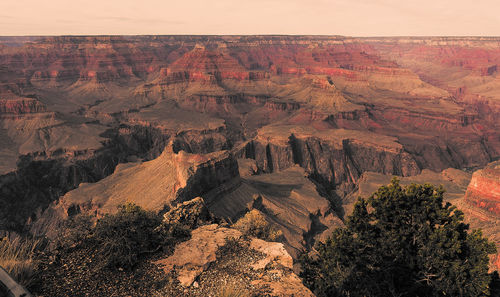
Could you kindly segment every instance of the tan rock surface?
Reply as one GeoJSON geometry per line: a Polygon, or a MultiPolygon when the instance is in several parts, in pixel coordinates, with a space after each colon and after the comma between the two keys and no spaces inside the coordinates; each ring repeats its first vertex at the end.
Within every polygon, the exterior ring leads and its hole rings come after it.
{"type": "MultiPolygon", "coordinates": [[[[217,256],[217,250],[226,244],[226,239],[233,238],[242,242],[241,234],[238,230],[222,227],[215,224],[200,227],[192,232],[191,239],[178,245],[171,257],[154,262],[170,274],[174,269],[181,285],[186,287],[190,286],[197,290],[199,285],[195,280],[203,273],[209,275],[213,273],[227,274],[227,271],[214,272],[212,263],[223,260],[224,255],[217,256]]],[[[246,263],[238,263],[239,268],[250,270],[260,276],[253,279],[250,284],[255,292],[266,292],[271,296],[315,296],[302,283],[301,279],[292,272],[293,262],[292,258],[281,243],[264,241],[253,237],[249,243],[248,249],[263,255],[246,263]]],[[[235,270],[230,273],[232,277],[238,278],[237,273],[250,273],[246,271],[235,270]]],[[[236,269],[236,267],[229,268],[236,269]]]]}
{"type": "Polygon", "coordinates": [[[99,217],[107,213],[115,213],[119,205],[130,202],[149,210],[161,211],[175,200],[179,202],[192,199],[238,176],[237,162],[227,150],[204,155],[186,153],[182,150],[178,154],[174,153],[170,143],[159,157],[151,161],[135,163],[119,164],[114,173],[98,182],[81,184],[78,188],[67,193],[42,213],[40,217],[31,227],[32,232],[40,233],[49,232],[51,236],[53,229],[63,220],[79,213],[95,214],[99,217]]]}
{"type": "Polygon", "coordinates": [[[293,260],[291,256],[287,252],[284,247],[282,243],[274,242],[267,242],[261,239],[253,238],[250,243],[250,248],[260,252],[264,254],[265,258],[260,260],[254,264],[251,265],[252,268],[257,270],[259,269],[263,269],[269,264],[273,263],[281,265],[289,268],[293,268],[293,260]]]}
{"type": "Polygon", "coordinates": [[[205,270],[209,268],[210,264],[216,260],[216,250],[225,244],[227,238],[239,238],[242,234],[234,229],[220,227],[215,224],[200,227],[192,231],[191,239],[178,245],[175,250],[173,255],[165,259],[154,262],[159,265],[168,273],[175,269],[178,274],[178,281],[184,286],[190,286],[198,276],[205,270]]]}
{"type": "MultiPolygon", "coordinates": [[[[117,206],[126,202],[130,201],[146,209],[159,210],[177,198],[178,191],[190,186],[197,181],[191,180],[198,170],[207,166],[215,165],[218,161],[231,159],[230,155],[226,152],[221,152],[205,155],[199,155],[189,154],[182,151],[176,154],[171,150],[171,146],[167,146],[162,155],[152,161],[136,164],[120,164],[113,174],[97,183],[80,185],[80,187],[66,194],[62,199],[67,205],[80,205],[91,204],[98,212],[103,214],[115,211],[117,206]]],[[[211,167],[214,174],[225,169],[211,167]]],[[[227,174],[230,178],[233,170],[227,167],[227,174]]],[[[214,182],[220,176],[213,176],[214,182]]]]}
{"type": "Polygon", "coordinates": [[[225,218],[234,222],[247,211],[251,209],[258,209],[272,226],[282,231],[286,248],[291,255],[296,257],[301,250],[314,238],[318,238],[324,233],[329,233],[332,229],[343,225],[341,219],[333,212],[329,200],[318,193],[316,185],[308,179],[304,169],[298,166],[294,166],[283,171],[267,174],[248,176],[232,187],[223,188],[222,192],[215,190],[204,196],[207,206],[214,215],[225,218]]]}

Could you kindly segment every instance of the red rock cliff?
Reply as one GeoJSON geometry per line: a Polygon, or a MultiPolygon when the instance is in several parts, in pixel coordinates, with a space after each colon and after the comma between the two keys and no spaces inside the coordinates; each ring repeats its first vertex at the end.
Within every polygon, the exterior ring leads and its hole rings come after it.
{"type": "Polygon", "coordinates": [[[467,189],[466,198],[467,202],[473,205],[496,215],[500,215],[500,162],[495,162],[480,170],[474,172],[472,179],[467,189]]]}

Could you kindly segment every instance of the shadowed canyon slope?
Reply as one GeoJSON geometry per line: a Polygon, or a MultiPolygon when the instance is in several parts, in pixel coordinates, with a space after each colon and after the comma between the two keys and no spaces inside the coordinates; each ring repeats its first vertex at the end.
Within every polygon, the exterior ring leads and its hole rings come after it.
{"type": "Polygon", "coordinates": [[[81,212],[102,214],[115,211],[117,204],[132,201],[148,209],[163,210],[174,204],[202,195],[211,212],[232,223],[251,209],[256,208],[283,233],[283,243],[292,256],[325,236],[331,229],[341,225],[356,196],[396,175],[409,180],[444,183],[455,200],[485,212],[494,217],[498,215],[496,192],[487,192],[500,186],[492,165],[473,175],[466,198],[462,200],[472,172],[500,158],[500,38],[359,38],[316,36],[102,36],[97,37],[46,37],[0,40],[0,231],[44,231],[62,218],[81,212]]]}

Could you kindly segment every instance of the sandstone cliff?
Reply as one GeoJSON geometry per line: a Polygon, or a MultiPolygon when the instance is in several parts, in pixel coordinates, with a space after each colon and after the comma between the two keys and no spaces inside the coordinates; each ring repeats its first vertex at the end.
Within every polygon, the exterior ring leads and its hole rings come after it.
{"type": "Polygon", "coordinates": [[[500,215],[500,162],[493,162],[481,170],[475,171],[469,184],[465,198],[467,202],[474,206],[489,212],[497,216],[500,215]]]}
{"type": "Polygon", "coordinates": [[[258,136],[239,151],[239,156],[256,160],[257,168],[262,172],[273,172],[283,170],[297,164],[304,168],[308,174],[319,182],[346,193],[350,191],[356,183],[362,173],[366,171],[376,171],[386,174],[391,174],[405,176],[418,174],[420,169],[413,157],[404,151],[402,145],[398,143],[396,139],[374,133],[353,130],[335,129],[322,131],[306,126],[268,126],[258,131],[258,136]]]}
{"type": "Polygon", "coordinates": [[[37,234],[45,234],[49,236],[54,236],[58,225],[67,218],[81,213],[95,215],[99,217],[107,213],[115,213],[119,205],[130,202],[149,210],[160,211],[168,209],[170,205],[197,197],[225,183],[238,176],[238,166],[236,161],[229,152],[218,152],[205,155],[195,155],[183,152],[174,153],[170,144],[157,159],[146,162],[120,164],[113,174],[95,183],[81,184],[75,190],[68,192],[44,211],[31,227],[31,232],[37,234]]]}

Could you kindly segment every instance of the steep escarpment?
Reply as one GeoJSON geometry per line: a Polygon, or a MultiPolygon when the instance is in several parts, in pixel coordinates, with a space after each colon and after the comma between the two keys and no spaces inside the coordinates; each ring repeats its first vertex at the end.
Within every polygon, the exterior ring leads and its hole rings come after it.
{"type": "MultiPolygon", "coordinates": [[[[496,244],[497,249],[500,247],[499,224],[498,202],[500,185],[499,162],[497,161],[489,164],[482,169],[476,170],[472,175],[465,192],[460,199],[454,203],[465,213],[465,219],[470,225],[472,229],[476,229],[480,228],[485,235],[496,244]]],[[[500,257],[498,253],[490,258],[490,270],[496,270],[500,269],[500,257]]]]}
{"type": "Polygon", "coordinates": [[[35,113],[42,112],[46,111],[46,107],[39,101],[33,98],[21,98],[7,99],[3,99],[0,94],[0,114],[11,114],[16,115],[30,113],[35,113]]]}
{"type": "Polygon", "coordinates": [[[491,213],[497,216],[500,215],[500,162],[493,162],[484,168],[474,172],[466,193],[465,200],[470,204],[476,207],[491,213]]]}
{"type": "Polygon", "coordinates": [[[308,174],[315,179],[326,184],[331,188],[339,190],[344,194],[352,190],[363,171],[374,171],[389,174],[406,176],[418,174],[421,170],[411,155],[404,151],[403,147],[393,138],[372,133],[341,129],[320,131],[306,126],[268,126],[260,130],[256,139],[246,144],[239,152],[239,156],[256,160],[257,168],[262,172],[273,172],[285,169],[297,164],[304,168],[308,174]]]}
{"type": "Polygon", "coordinates": [[[404,67],[410,69],[419,76],[422,80],[446,90],[454,97],[454,101],[460,105],[465,111],[464,117],[466,124],[473,126],[477,133],[484,136],[484,142],[489,144],[494,156],[498,155],[499,142],[494,131],[498,129],[499,120],[498,115],[500,98],[499,93],[500,87],[497,70],[500,60],[499,39],[493,37],[487,38],[445,37],[437,38],[428,38],[370,39],[366,41],[371,44],[385,57],[396,61],[404,67]]]}
{"type": "Polygon", "coordinates": [[[166,209],[172,204],[192,199],[205,193],[233,179],[238,177],[238,166],[236,161],[230,153],[222,151],[204,155],[195,155],[183,152],[174,153],[170,143],[158,158],[147,162],[120,164],[112,174],[97,182],[81,184],[75,189],[67,193],[42,213],[31,228],[32,232],[50,235],[61,221],[80,213],[93,214],[98,216],[116,212],[119,205],[132,201],[139,206],[152,210],[159,211],[166,209]]]}
{"type": "MultiPolygon", "coordinates": [[[[81,124],[74,127],[67,125],[48,126],[35,134],[30,133],[28,138],[21,144],[20,149],[24,154],[19,157],[16,167],[11,172],[0,177],[0,191],[2,195],[2,219],[0,229],[21,231],[27,220],[36,220],[44,209],[51,203],[69,191],[79,187],[83,183],[94,183],[112,174],[119,163],[134,161],[141,159],[149,160],[157,158],[164,149],[168,141],[172,139],[177,146],[193,148],[194,151],[213,152],[219,149],[216,139],[222,138],[225,144],[225,138],[217,133],[211,134],[187,130],[177,135],[172,135],[172,131],[167,131],[147,125],[136,125],[123,125],[105,130],[103,126],[92,124],[81,124]]],[[[15,165],[18,153],[11,157],[15,165]]],[[[15,120],[22,123],[22,120],[15,120]]]]}
{"type": "Polygon", "coordinates": [[[248,171],[249,167],[255,166],[255,161],[250,159],[239,159],[239,168],[242,173],[242,178],[224,187],[215,189],[203,195],[208,207],[214,215],[225,219],[230,222],[235,222],[249,211],[258,211],[276,230],[280,230],[283,238],[279,239],[284,245],[290,255],[297,259],[301,251],[312,247],[315,242],[322,239],[334,229],[343,225],[337,199],[321,185],[310,180],[304,169],[298,166],[294,166],[279,172],[254,175],[245,175],[243,171],[248,171]]]}
{"type": "Polygon", "coordinates": [[[72,158],[64,158],[41,161],[34,161],[31,156],[26,156],[22,158],[18,164],[18,169],[14,172],[4,175],[0,177],[0,186],[2,197],[0,212],[2,218],[0,222],[0,229],[5,230],[9,230],[22,231],[28,219],[37,219],[37,210],[46,208],[50,203],[66,192],[76,187],[82,182],[94,182],[111,173],[116,165],[123,157],[112,153],[88,153],[85,158],[68,161],[72,158]]]}

